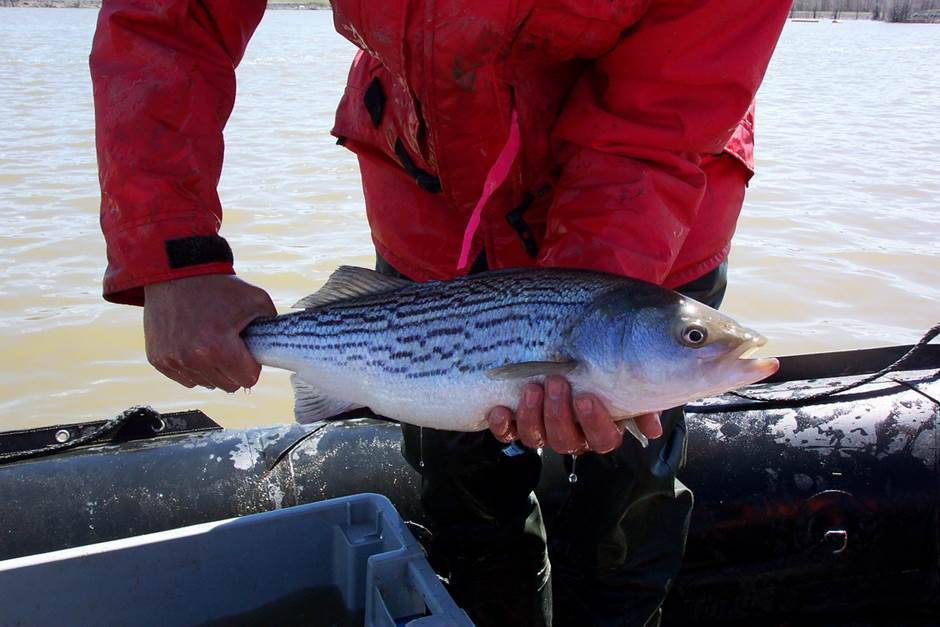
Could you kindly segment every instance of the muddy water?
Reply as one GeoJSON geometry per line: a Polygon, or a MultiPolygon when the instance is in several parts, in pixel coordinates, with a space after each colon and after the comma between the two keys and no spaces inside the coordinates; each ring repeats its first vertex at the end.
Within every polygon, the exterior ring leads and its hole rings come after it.
{"type": "MultiPolygon", "coordinates": [[[[940,55],[940,26],[851,23],[788,24],[759,98],[758,168],[736,240],[727,310],[772,338],[767,352],[782,354],[913,342],[940,314],[940,91],[935,72],[940,55]]],[[[200,407],[229,427],[289,421],[292,403],[286,375],[268,371],[251,394],[185,390],[153,372],[144,360],[140,310],[106,304],[99,297],[105,250],[97,225],[98,196],[93,139],[93,119],[87,59],[96,13],[89,10],[0,9],[0,300],[0,430],[108,416],[130,405],[145,402],[163,411],[200,407]]],[[[267,14],[239,70],[239,99],[226,133],[227,155],[221,190],[226,216],[223,232],[235,249],[239,274],[269,291],[282,308],[317,288],[339,263],[368,265],[372,258],[354,159],[327,135],[353,48],[333,32],[328,12],[275,12],[267,14]]]]}

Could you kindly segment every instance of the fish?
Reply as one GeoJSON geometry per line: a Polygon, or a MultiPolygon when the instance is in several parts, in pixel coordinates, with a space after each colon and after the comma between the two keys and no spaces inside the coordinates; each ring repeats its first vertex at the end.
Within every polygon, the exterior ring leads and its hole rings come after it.
{"type": "Polygon", "coordinates": [[[295,304],[300,311],[256,319],[241,335],[253,357],[263,365],[292,371],[296,420],[302,423],[316,422],[361,407],[406,424],[453,431],[479,431],[487,428],[486,414],[495,406],[515,408],[524,384],[561,374],[570,382],[574,394],[589,392],[596,396],[614,419],[639,435],[632,418],[752,384],[774,373],[779,365],[775,357],[749,358],[767,339],[721,313],[669,289],[621,276],[574,269],[512,269],[491,271],[445,281],[413,282],[357,267],[340,266],[319,291],[295,304]]]}

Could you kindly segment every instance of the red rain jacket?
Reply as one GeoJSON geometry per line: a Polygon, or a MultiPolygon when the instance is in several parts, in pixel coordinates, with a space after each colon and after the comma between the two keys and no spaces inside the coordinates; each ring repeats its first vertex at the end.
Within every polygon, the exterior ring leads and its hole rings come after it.
{"type": "MultiPolygon", "coordinates": [[[[490,267],[561,266],[597,269],[675,286],[708,272],[725,258],[752,165],[752,115],[747,115],[788,12],[789,2],[728,0],[517,0],[401,0],[397,2],[333,1],[336,29],[362,49],[354,61],[333,133],[359,157],[370,224],[377,249],[399,270],[417,280],[454,277],[464,232],[489,172],[508,139],[515,115],[522,143],[505,179],[486,203],[471,249],[471,259],[485,249],[490,267]]],[[[234,104],[235,69],[265,8],[262,0],[104,0],[91,55],[102,198],[101,219],[109,253],[104,297],[117,302],[142,303],[142,285],[195,275],[233,272],[231,251],[217,234],[223,215],[216,190],[222,163],[222,130],[234,104]]]]}

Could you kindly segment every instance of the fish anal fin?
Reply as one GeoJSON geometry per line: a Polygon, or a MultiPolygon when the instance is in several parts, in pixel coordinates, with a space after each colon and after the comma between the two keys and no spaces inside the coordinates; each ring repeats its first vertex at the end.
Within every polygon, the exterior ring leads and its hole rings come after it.
{"type": "Polygon", "coordinates": [[[303,380],[296,373],[291,376],[291,381],[295,395],[295,404],[294,409],[296,422],[303,424],[307,424],[327,419],[337,415],[362,406],[357,404],[323,395],[320,391],[303,380]]]}
{"type": "Polygon", "coordinates": [[[295,304],[294,308],[310,308],[343,301],[359,296],[382,293],[413,284],[408,280],[388,276],[366,268],[350,266],[340,266],[332,274],[320,290],[302,299],[295,304]]]}
{"type": "Polygon", "coordinates": [[[622,424],[624,426],[624,430],[630,433],[640,444],[643,448],[647,448],[649,444],[649,440],[639,429],[633,416],[627,418],[613,418],[614,422],[622,424]]]}
{"type": "Polygon", "coordinates": [[[577,363],[573,361],[559,362],[550,362],[534,361],[532,362],[523,362],[510,364],[489,370],[485,373],[490,379],[499,380],[512,380],[551,375],[566,375],[576,368],[577,363]]]}

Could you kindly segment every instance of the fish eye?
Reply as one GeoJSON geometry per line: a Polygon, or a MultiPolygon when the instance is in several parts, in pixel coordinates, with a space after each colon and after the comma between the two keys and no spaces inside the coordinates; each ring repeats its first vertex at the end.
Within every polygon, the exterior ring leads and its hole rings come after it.
{"type": "Polygon", "coordinates": [[[699,325],[690,325],[684,329],[681,335],[682,343],[689,347],[696,348],[701,346],[707,341],[708,335],[707,330],[703,327],[699,325]]]}

